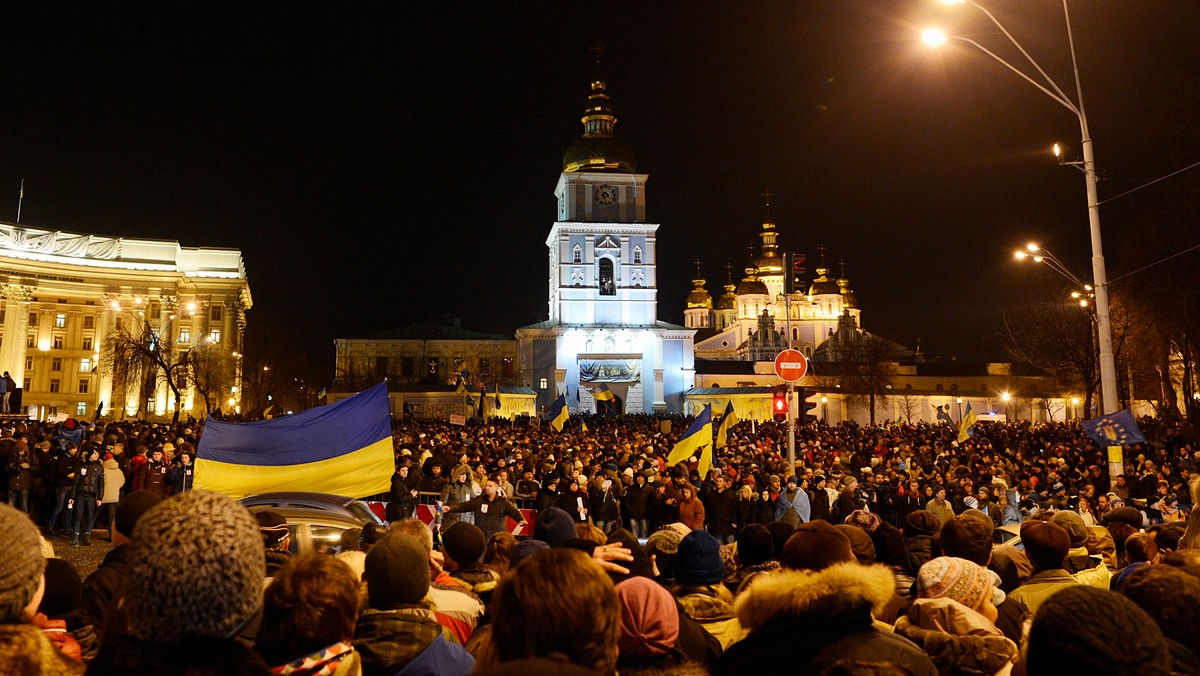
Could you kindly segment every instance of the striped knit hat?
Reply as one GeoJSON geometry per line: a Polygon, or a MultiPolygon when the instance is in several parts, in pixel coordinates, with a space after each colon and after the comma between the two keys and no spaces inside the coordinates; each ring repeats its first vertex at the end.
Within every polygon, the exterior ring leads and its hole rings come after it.
{"type": "Polygon", "coordinates": [[[917,588],[920,598],[949,598],[977,611],[982,606],[985,599],[993,596],[993,589],[990,578],[985,569],[973,562],[961,558],[944,556],[930,560],[921,567],[917,576],[917,588]]]}

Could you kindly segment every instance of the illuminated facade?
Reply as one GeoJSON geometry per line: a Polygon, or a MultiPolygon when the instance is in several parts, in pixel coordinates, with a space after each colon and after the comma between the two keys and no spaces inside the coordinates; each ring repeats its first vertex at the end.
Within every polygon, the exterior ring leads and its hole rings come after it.
{"type": "MultiPolygon", "coordinates": [[[[177,360],[199,348],[224,369],[220,388],[206,393],[211,407],[233,409],[239,399],[240,372],[237,366],[245,324],[245,313],[253,304],[241,255],[236,249],[183,247],[176,241],[117,238],[45,230],[0,222],[0,370],[8,371],[21,391],[21,412],[40,419],[66,415],[90,419],[102,402],[105,418],[141,415],[170,416],[176,402],[165,383],[114,383],[114,371],[102,356],[106,338],[120,327],[133,334],[150,329],[171,340],[177,360]]],[[[181,410],[203,416],[204,403],[186,382],[181,410]]]]}
{"type": "Polygon", "coordinates": [[[603,80],[591,83],[591,93],[583,119],[584,135],[567,149],[556,189],[557,217],[546,240],[549,255],[548,320],[516,330],[520,368],[526,384],[538,392],[538,406],[546,406],[564,391],[572,410],[595,410],[592,390],[604,385],[621,399],[623,410],[630,413],[681,412],[684,394],[694,383],[693,329],[657,320],[656,224],[645,223],[647,174],[637,173],[632,149],[612,133],[616,121],[603,80]]]}

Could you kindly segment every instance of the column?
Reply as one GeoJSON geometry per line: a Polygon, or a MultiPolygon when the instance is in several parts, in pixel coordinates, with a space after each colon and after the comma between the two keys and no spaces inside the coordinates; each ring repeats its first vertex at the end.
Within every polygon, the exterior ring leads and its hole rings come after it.
{"type": "Polygon", "coordinates": [[[11,373],[15,368],[16,364],[19,360],[23,367],[26,339],[25,335],[19,332],[17,327],[18,317],[21,311],[17,302],[8,298],[8,286],[3,291],[5,297],[3,304],[4,309],[3,340],[0,344],[0,372],[7,369],[11,373]]]}
{"type": "Polygon", "coordinates": [[[664,369],[654,369],[653,400],[653,409],[655,413],[665,413],[667,409],[664,396],[665,389],[664,384],[664,369]]]}

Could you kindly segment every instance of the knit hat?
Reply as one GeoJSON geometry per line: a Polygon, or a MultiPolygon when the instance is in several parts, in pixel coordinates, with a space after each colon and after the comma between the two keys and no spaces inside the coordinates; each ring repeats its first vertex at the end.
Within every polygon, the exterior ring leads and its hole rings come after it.
{"type": "Polygon", "coordinates": [[[364,578],[367,583],[367,591],[370,604],[373,608],[386,610],[402,604],[411,605],[418,604],[426,595],[430,587],[429,558],[422,544],[415,537],[399,532],[393,532],[386,535],[367,553],[364,565],[364,578]]]}
{"type": "Polygon", "coordinates": [[[624,656],[654,657],[666,654],[674,648],[680,634],[680,620],[674,597],[662,586],[645,577],[632,577],[615,586],[620,608],[620,636],[618,640],[619,653],[624,656]]]}
{"type": "Polygon", "coordinates": [[[782,553],[784,546],[795,530],[795,525],[782,521],[773,521],[766,524],[766,527],[771,534],[772,540],[772,544],[773,558],[778,560],[782,553]]]}
{"type": "Polygon", "coordinates": [[[605,544],[619,544],[630,551],[634,558],[630,561],[621,563],[621,565],[629,570],[629,574],[622,574],[610,572],[609,574],[615,585],[628,577],[639,576],[653,579],[653,568],[646,551],[631,531],[622,528],[610,533],[605,544]]]}
{"type": "Polygon", "coordinates": [[[131,536],[135,526],[142,515],[161,502],[162,498],[158,495],[147,490],[138,490],[130,493],[120,500],[116,509],[115,522],[115,530],[129,538],[131,536]]]}
{"type": "Polygon", "coordinates": [[[985,599],[991,598],[994,605],[1004,600],[1003,592],[994,587],[986,569],[971,561],[955,557],[943,556],[930,560],[920,567],[917,577],[916,586],[920,598],[948,598],[958,602],[974,610],[980,610],[985,599]]]}
{"type": "Polygon", "coordinates": [[[879,527],[881,520],[879,516],[865,510],[855,510],[845,519],[845,523],[859,528],[866,533],[870,533],[879,527]]]}
{"type": "Polygon", "coordinates": [[[774,554],[774,545],[771,533],[763,524],[751,524],[742,528],[737,535],[737,556],[743,565],[748,566],[759,565],[771,559],[774,554]]]}
{"type": "Polygon", "coordinates": [[[79,573],[72,564],[63,559],[51,558],[46,560],[45,577],[46,583],[45,592],[37,610],[51,619],[62,617],[76,610],[80,605],[82,594],[82,580],[79,573]]]}
{"type": "Polygon", "coordinates": [[[708,585],[720,583],[725,574],[720,552],[720,543],[705,530],[696,530],[681,539],[675,561],[675,576],[678,583],[685,585],[708,585]]]}
{"type": "Polygon", "coordinates": [[[1044,570],[1061,568],[1068,554],[1070,547],[1070,538],[1065,529],[1053,522],[1027,521],[1020,527],[1020,534],[1026,556],[1036,569],[1044,570]]]}
{"type": "Polygon", "coordinates": [[[525,539],[517,543],[510,554],[510,568],[515,567],[526,559],[540,551],[549,549],[549,545],[545,541],[534,539],[525,539]]]}
{"type": "Polygon", "coordinates": [[[546,542],[552,548],[561,547],[566,540],[576,537],[576,532],[573,519],[568,513],[558,507],[552,507],[538,513],[534,526],[533,538],[546,542]]]}
{"type": "Polygon", "coordinates": [[[645,547],[648,556],[654,556],[656,565],[660,573],[659,578],[664,581],[673,580],[675,575],[675,560],[682,537],[676,530],[665,528],[651,534],[647,540],[645,547]]]}
{"type": "Polygon", "coordinates": [[[1136,675],[1166,674],[1172,672],[1172,661],[1168,645],[1156,622],[1132,601],[1116,593],[1081,584],[1067,587],[1049,597],[1039,608],[1029,631],[1026,672],[1029,676],[1058,675],[1069,673],[1102,673],[1136,675]]]}
{"type": "Polygon", "coordinates": [[[205,491],[186,492],[163,501],[148,511],[134,528],[128,553],[130,566],[126,579],[137,582],[126,586],[125,599],[130,632],[136,639],[171,644],[191,637],[229,638],[243,627],[260,608],[265,574],[265,555],[257,523],[248,510],[229,497],[205,491]]]}
{"type": "Polygon", "coordinates": [[[780,555],[780,563],[785,568],[799,570],[810,570],[819,571],[838,563],[856,561],[849,538],[828,522],[821,520],[817,520],[799,525],[787,541],[780,555]]]}
{"type": "Polygon", "coordinates": [[[460,566],[465,567],[477,563],[482,556],[486,548],[486,540],[481,530],[473,524],[460,521],[453,524],[442,534],[442,538],[445,554],[460,566]]]}
{"type": "Polygon", "coordinates": [[[905,524],[905,532],[907,536],[920,535],[931,535],[939,531],[941,527],[941,523],[937,516],[927,510],[919,509],[910,513],[906,519],[905,524]]]}
{"type": "Polygon", "coordinates": [[[1078,513],[1069,510],[1057,511],[1052,517],[1050,521],[1064,528],[1069,536],[1070,548],[1085,547],[1087,540],[1087,527],[1082,518],[1078,513]]]}
{"type": "Polygon", "coordinates": [[[41,582],[45,565],[41,549],[41,539],[36,527],[26,514],[6,504],[0,503],[0,533],[4,534],[5,544],[0,550],[0,624],[19,620],[24,609],[33,599],[41,582]]]}
{"type": "Polygon", "coordinates": [[[857,562],[864,565],[869,565],[875,563],[877,559],[876,550],[870,536],[862,528],[847,523],[833,525],[836,529],[846,535],[850,542],[852,551],[857,562]]]}
{"type": "Polygon", "coordinates": [[[288,538],[290,533],[287,527],[287,520],[281,515],[271,511],[262,511],[254,513],[261,533],[264,545],[268,549],[278,545],[288,538]]]}

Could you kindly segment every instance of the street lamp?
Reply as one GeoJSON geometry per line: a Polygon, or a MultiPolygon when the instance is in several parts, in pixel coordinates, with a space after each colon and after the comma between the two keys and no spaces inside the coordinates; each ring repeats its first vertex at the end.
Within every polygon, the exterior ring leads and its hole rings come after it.
{"type": "Polygon", "coordinates": [[[827,396],[823,395],[820,400],[822,404],[823,412],[823,418],[825,423],[828,424],[828,419],[827,404],[828,400],[827,396]]]}
{"type": "MultiPolygon", "coordinates": [[[[1117,387],[1115,363],[1113,352],[1105,265],[1102,248],[1093,142],[1088,128],[1067,2],[1063,0],[1063,9],[1072,61],[1077,103],[1072,101],[1056,82],[1047,74],[990,11],[972,0],[947,0],[946,4],[970,4],[988,17],[1036,70],[1053,91],[974,40],[961,36],[949,36],[935,29],[926,30],[922,35],[922,40],[933,47],[954,40],[970,44],[1013,72],[1074,114],[1079,122],[1082,139],[1083,162],[1081,167],[1084,172],[1092,254],[1093,281],[1095,298],[1095,316],[1098,336],[1102,402],[1105,414],[1117,411],[1117,387]]],[[[1121,463],[1110,460],[1109,473],[1114,477],[1123,471],[1121,463]]]]}

